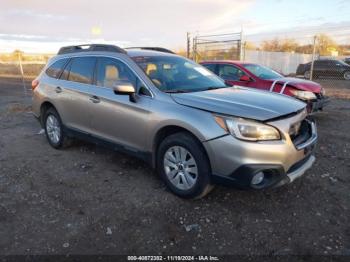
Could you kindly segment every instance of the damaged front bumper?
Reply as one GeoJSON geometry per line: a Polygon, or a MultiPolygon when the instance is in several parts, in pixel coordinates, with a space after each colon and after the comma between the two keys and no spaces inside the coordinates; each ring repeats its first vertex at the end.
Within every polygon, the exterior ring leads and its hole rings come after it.
{"type": "Polygon", "coordinates": [[[308,102],[308,104],[307,109],[309,114],[312,113],[319,112],[317,111],[322,111],[325,106],[330,102],[330,98],[328,97],[324,97],[320,98],[317,98],[317,100],[313,100],[308,102]]]}

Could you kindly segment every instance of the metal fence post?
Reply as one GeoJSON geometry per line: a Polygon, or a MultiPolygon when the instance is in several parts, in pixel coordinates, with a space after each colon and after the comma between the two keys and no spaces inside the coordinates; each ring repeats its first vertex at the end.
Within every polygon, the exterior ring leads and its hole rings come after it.
{"type": "Polygon", "coordinates": [[[315,34],[313,41],[313,48],[312,59],[310,71],[310,80],[312,81],[313,78],[314,64],[316,49],[316,43],[317,37],[315,34]]]}
{"type": "Polygon", "coordinates": [[[243,61],[243,26],[241,29],[240,35],[239,48],[239,53],[240,51],[239,56],[240,61],[243,61]]]}
{"type": "Polygon", "coordinates": [[[196,63],[197,61],[197,54],[196,47],[197,49],[196,42],[196,37],[197,39],[196,35],[194,38],[193,36],[193,51],[192,58],[196,63]]]}
{"type": "Polygon", "coordinates": [[[186,55],[188,59],[190,56],[190,50],[191,46],[189,45],[191,45],[190,40],[191,42],[190,34],[191,33],[187,32],[187,51],[186,55]]]}
{"type": "Polygon", "coordinates": [[[243,52],[242,61],[244,62],[245,61],[246,51],[246,46],[247,42],[245,41],[244,40],[243,47],[243,52]]]}

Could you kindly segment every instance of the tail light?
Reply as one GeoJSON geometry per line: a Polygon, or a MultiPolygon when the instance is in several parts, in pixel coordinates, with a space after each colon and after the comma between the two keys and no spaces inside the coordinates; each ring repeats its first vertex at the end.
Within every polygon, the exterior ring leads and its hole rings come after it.
{"type": "Polygon", "coordinates": [[[39,84],[39,80],[35,79],[34,79],[31,84],[32,86],[32,90],[34,90],[39,84]]]}

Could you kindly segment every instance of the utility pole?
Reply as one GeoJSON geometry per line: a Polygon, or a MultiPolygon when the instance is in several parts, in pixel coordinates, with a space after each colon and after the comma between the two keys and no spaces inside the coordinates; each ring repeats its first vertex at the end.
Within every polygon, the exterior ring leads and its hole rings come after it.
{"type": "Polygon", "coordinates": [[[315,34],[313,41],[313,48],[312,59],[310,71],[310,80],[312,81],[313,78],[314,64],[316,49],[316,45],[317,37],[315,34]]]}

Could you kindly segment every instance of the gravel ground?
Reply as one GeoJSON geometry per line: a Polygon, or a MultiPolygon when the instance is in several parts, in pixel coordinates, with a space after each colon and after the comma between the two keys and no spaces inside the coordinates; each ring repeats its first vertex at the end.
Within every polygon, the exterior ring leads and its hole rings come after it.
{"type": "MultiPolygon", "coordinates": [[[[317,160],[314,166],[304,177],[285,187],[263,191],[242,191],[232,188],[218,187],[204,199],[194,201],[182,200],[168,192],[153,170],[137,159],[84,142],[77,142],[67,149],[57,151],[49,146],[44,135],[39,133],[39,125],[30,112],[30,90],[26,96],[19,80],[1,78],[0,83],[0,254],[169,254],[242,254],[267,255],[282,254],[325,255],[329,254],[350,256],[350,187],[350,100],[334,98],[327,109],[315,116],[318,123],[319,141],[316,153],[317,160]]],[[[345,82],[342,93],[350,94],[350,84],[345,82]]],[[[336,87],[325,87],[331,95],[336,87]]]]}

